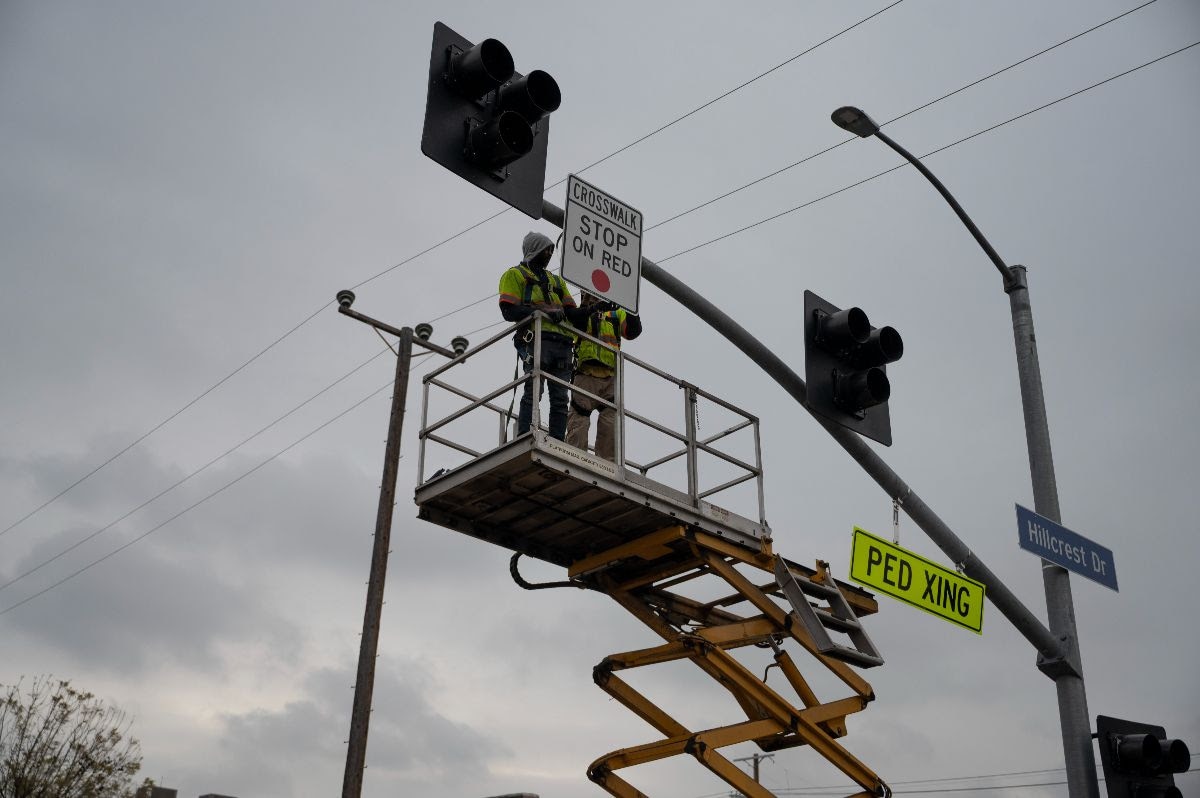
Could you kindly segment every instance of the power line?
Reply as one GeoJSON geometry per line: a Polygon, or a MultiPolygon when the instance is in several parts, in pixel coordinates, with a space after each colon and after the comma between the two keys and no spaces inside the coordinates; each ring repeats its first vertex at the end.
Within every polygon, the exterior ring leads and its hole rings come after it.
{"type": "Polygon", "coordinates": [[[322,389],[237,444],[166,488],[116,519],[82,538],[56,554],[0,585],[0,592],[47,566],[116,525],[227,457],[333,388],[375,360],[389,350],[384,349],[353,368],[322,389]]]}
{"type": "MultiPolygon", "coordinates": [[[[1055,773],[1064,773],[1064,767],[1045,769],[917,780],[889,781],[891,787],[964,781],[1055,773]]],[[[911,790],[893,790],[894,795],[907,795],[1014,789],[1023,787],[1060,786],[1068,783],[1064,780],[1056,781],[1016,784],[1011,783],[968,787],[949,787],[933,789],[911,790]]],[[[773,793],[780,796],[806,796],[845,795],[847,791],[855,789],[854,785],[844,784],[840,785],[806,786],[802,787],[769,787],[773,793]]],[[[723,798],[729,795],[728,791],[703,794],[696,798],[723,798]]],[[[1193,771],[1176,776],[1196,775],[1193,771]]],[[[1104,782],[1103,776],[1099,776],[1098,781],[1104,782]]],[[[1192,754],[1193,760],[1200,754],[1192,754]]]]}
{"type": "MultiPolygon", "coordinates": [[[[903,0],[896,1],[875,12],[778,64],[695,108],[594,162],[580,170],[577,174],[592,168],[625,151],[735,93],[792,62],[900,4],[903,0]]],[[[546,190],[556,187],[566,181],[565,177],[550,186],[546,190]]]]}
{"type": "Polygon", "coordinates": [[[1149,0],[1144,3],[1110,18],[1107,20],[1070,37],[973,82],[965,85],[936,99],[889,120],[883,124],[890,124],[933,105],[1000,74],[1032,60],[1059,47],[1076,40],[1117,20],[1141,10],[1152,4],[1158,0],[1149,0]]]}
{"type": "MultiPolygon", "coordinates": [[[[355,409],[381,393],[385,389],[395,384],[393,379],[330,419],[320,425],[291,444],[267,458],[243,474],[162,522],[136,538],[131,540],[114,550],[100,557],[69,575],[38,592],[0,611],[0,616],[42,595],[72,579],[94,566],[108,559],[127,548],[135,544],[154,532],[189,512],[261,468],[272,461],[346,415],[355,409]]],[[[342,377],[320,392],[267,426],[222,456],[226,456],[279,421],[291,414],[310,401],[331,388],[383,354],[387,350],[383,350],[342,377]]],[[[413,360],[427,357],[434,353],[430,351],[411,356],[413,360]]],[[[32,570],[37,570],[66,553],[65,551],[32,570]]],[[[12,580],[4,585],[0,586],[0,590],[31,572],[31,571],[12,580]]],[[[126,517],[155,499],[151,499],[121,518],[126,517]]],[[[423,373],[431,370],[436,361],[434,361],[424,369],[423,373]]],[[[200,471],[198,471],[171,487],[173,488],[200,471]]],[[[100,530],[90,535],[89,539],[104,530],[100,530]]]]}
{"type": "MultiPolygon", "coordinates": [[[[880,126],[886,126],[934,105],[1056,49],[1157,2],[1157,0],[1148,0],[1147,2],[1121,13],[991,73],[975,80],[888,120],[880,126]]],[[[857,139],[857,136],[852,136],[837,143],[694,206],[645,228],[646,233],[768,180],[789,170],[813,160],[857,139]]],[[[496,294],[488,294],[482,298],[437,317],[432,321],[438,321],[480,304],[493,298],[496,294]]]]}
{"type": "MultiPolygon", "coordinates": [[[[1011,783],[983,786],[951,787],[910,790],[906,789],[898,790],[893,790],[892,795],[912,795],[1007,790],[1030,787],[1055,786],[1066,785],[1067,781],[1059,781],[1024,783],[1011,783]]],[[[846,785],[840,788],[811,788],[820,791],[802,792],[786,789],[778,789],[772,790],[776,794],[782,796],[802,795],[807,796],[834,796],[845,795],[847,790],[854,790],[853,786],[846,785]]]]}
{"type": "MultiPolygon", "coordinates": [[[[944,784],[951,782],[970,781],[1059,773],[1064,773],[1065,767],[1053,768],[925,779],[911,779],[887,782],[891,788],[909,785],[944,784]]],[[[770,787],[775,795],[803,796],[842,795],[855,788],[849,784],[836,785],[807,786],[797,787],[770,787]]],[[[1065,780],[1059,781],[1019,784],[1006,784],[985,786],[931,789],[927,790],[895,790],[894,795],[948,792],[1010,789],[1022,787],[1047,786],[1056,786],[1067,784],[1065,780]]],[[[727,791],[705,794],[696,798],[716,798],[729,795],[727,791]]],[[[1193,753],[1192,759],[1200,757],[1200,753],[1193,753]]],[[[1194,775],[1191,771],[1187,775],[1194,775]]],[[[1104,781],[1102,775],[1099,780],[1104,781]]]]}
{"type": "Polygon", "coordinates": [[[174,419],[203,399],[230,379],[239,373],[307,323],[325,309],[331,303],[327,303],[300,322],[250,358],[158,424],[102,463],[43,503],[1,531],[1,537],[30,518],[133,448],[174,419]]]}
{"type": "MultiPolygon", "coordinates": [[[[1199,45],[1200,40],[1171,52],[1037,107],[924,154],[919,158],[927,158],[970,140],[1086,92],[1199,45]]],[[[677,252],[658,261],[662,263],[734,236],[804,208],[907,166],[907,161],[885,170],[817,198],[801,204],[684,250],[677,252]]]]}
{"type": "MultiPolygon", "coordinates": [[[[283,449],[270,456],[248,471],[144,533],[42,590],[0,611],[2,615],[48,592],[136,543],[227,489],[366,402],[394,384],[392,380],[283,449]]],[[[125,515],[28,571],[0,586],[1,590],[56,560],[70,551],[99,534],[230,454],[373,361],[389,350],[382,350],[288,412],[220,456],[142,504],[125,515]]],[[[426,357],[434,353],[430,351],[411,356],[412,361],[426,357]]],[[[432,369],[435,360],[424,372],[432,369]]]]}
{"type": "Polygon", "coordinates": [[[984,786],[911,790],[905,790],[895,791],[894,794],[901,795],[934,794],[939,793],[1006,790],[1011,789],[1030,787],[1051,786],[1066,785],[1067,781],[1062,781],[996,785],[992,786],[984,786]]]}
{"type": "MultiPolygon", "coordinates": [[[[101,534],[235,452],[380,357],[391,349],[390,343],[387,348],[375,354],[228,450],[108,524],[98,529],[30,569],[0,585],[1,591],[47,566],[101,534]]],[[[268,461],[263,462],[247,473],[140,536],[36,594],[1,611],[2,615],[28,601],[39,596],[126,548],[167,523],[174,520],[238,481],[268,461]]],[[[348,410],[324,423],[300,440],[305,439],[349,412],[348,410]]],[[[501,321],[470,331],[465,335],[470,335],[508,323],[501,321]]],[[[351,410],[378,394],[378,390],[349,408],[351,410]]],[[[414,361],[428,356],[433,352],[425,352],[411,356],[414,361]]],[[[282,454],[285,449],[272,456],[269,460],[282,454]]],[[[423,371],[431,370],[431,366],[423,371]]]]}
{"type": "Polygon", "coordinates": [[[429,320],[433,322],[442,320],[458,313],[462,311],[478,305],[488,300],[495,299],[496,293],[489,293],[489,294],[475,301],[429,320]]]}
{"type": "MultiPolygon", "coordinates": [[[[0,536],[6,534],[54,502],[129,451],[224,384],[316,317],[333,303],[326,302],[290,329],[151,429],[52,497],[1,531],[0,536]]],[[[477,228],[508,210],[508,208],[482,220],[372,276],[352,286],[356,289],[397,269],[477,228]]]]}
{"type": "MultiPolygon", "coordinates": [[[[957,141],[927,153],[923,157],[929,157],[957,145],[988,132],[989,132],[1012,122],[1030,115],[1036,112],[1044,109],[1070,98],[1112,81],[1120,77],[1127,75],[1165,59],[1166,58],[1184,51],[1199,44],[1200,42],[1196,42],[1184,47],[1140,65],[1103,80],[1065,96],[1028,111],[985,129],[982,130],[961,139],[957,141]]],[[[109,528],[148,504],[167,492],[198,473],[207,468],[220,459],[221,459],[234,451],[255,437],[268,429],[272,426],[277,423],[309,402],[317,396],[313,396],[283,416],[277,419],[254,435],[247,439],[216,459],[190,475],[161,493],[149,500],[107,526],[100,529],[85,538],[52,558],[33,569],[24,573],[4,584],[0,586],[0,590],[2,590],[15,582],[41,568],[62,556],[69,551],[72,550],[84,542],[93,538],[97,535],[109,528]]],[[[831,192],[818,198],[780,213],[754,223],[719,237],[674,254],[662,259],[661,263],[681,255],[686,254],[716,242],[735,235],[758,226],[767,222],[801,209],[804,208],[842,192],[884,175],[896,170],[905,165],[904,163],[890,169],[882,171],[872,176],[856,182],[837,190],[838,191],[831,192]]],[[[940,100],[953,95],[971,86],[976,85],[982,81],[1008,70],[1015,66],[1025,62],[1041,54],[1061,45],[1078,38],[1081,36],[1113,21],[1136,11],[1147,6],[1156,1],[1157,0],[1148,0],[1150,1],[1122,14],[1112,18],[1109,20],[1072,37],[1057,44],[1038,53],[1028,57],[1025,59],[996,72],[995,72],[988,76],[958,89],[936,100],[930,102],[896,118],[894,119],[899,119],[923,108],[926,108],[935,103],[940,101],[940,100]]],[[[199,397],[191,402],[191,403],[175,413],[171,418],[173,418],[181,413],[190,406],[198,401],[221,384],[222,383],[230,378],[239,371],[247,366],[256,359],[289,335],[312,318],[317,313],[314,313],[307,319],[279,338],[269,346],[249,361],[244,364],[221,381],[215,385],[199,397]]],[[[387,273],[395,268],[397,268],[405,263],[409,262],[419,256],[435,249],[445,243],[462,234],[460,233],[452,237],[417,254],[395,266],[368,279],[357,284],[355,287],[359,287],[387,273]]],[[[491,294],[463,307],[438,317],[434,320],[439,320],[460,311],[479,304],[491,298],[491,294]]],[[[115,459],[126,451],[131,448],[154,431],[152,429],[151,432],[147,433],[124,450],[116,455],[104,464],[94,469],[91,473],[94,473],[105,465],[115,459]]],[[[353,370],[317,394],[318,396],[331,388],[339,382],[347,377],[359,369],[366,365],[366,362],[357,367],[353,370]]],[[[473,334],[502,325],[505,322],[498,322],[496,323],[490,324],[472,331],[467,334],[473,334]]],[[[495,218],[496,214],[461,232],[465,233],[471,229],[480,225],[491,219],[495,218]]],[[[777,69],[795,58],[800,56],[796,56],[784,62],[766,73],[764,73],[757,77],[761,77],[766,74],[777,69]]],[[[834,147],[831,147],[804,160],[810,160],[814,157],[828,151],[834,147]]],[[[735,89],[708,103],[710,104],[737,90],[735,89]]],[[[745,83],[738,87],[740,89],[757,79],[756,78],[745,83]]],[[[92,474],[88,474],[76,482],[75,486],[92,474]]],[[[60,493],[59,496],[63,495],[68,490],[75,485],[72,485],[60,493]]],[[[883,10],[886,10],[897,4],[903,0],[897,0],[897,3],[894,3],[883,10]]],[[[42,505],[44,507],[54,500],[54,498],[42,505]]],[[[10,529],[11,529],[22,521],[19,521],[8,528],[10,529]]],[[[156,429],[167,423],[165,421],[155,428],[156,429]]],[[[109,556],[112,556],[112,552],[108,555],[101,559],[105,559],[109,556]]],[[[815,48],[811,48],[803,52],[809,52],[815,48]]],[[[318,313],[326,307],[324,306],[316,312],[318,313]]],[[[836,34],[835,37],[831,37],[825,41],[831,40],[832,38],[836,38],[836,34]]],[[[30,517],[34,513],[30,513],[26,518],[30,517]]],[[[628,149],[628,147],[633,145],[627,145],[624,149],[628,149]]],[[[1,614],[8,611],[7,609],[0,613],[1,614]]],[[[177,515],[170,519],[171,520],[179,516],[177,515]]],[[[733,193],[741,189],[737,189],[733,192],[728,193],[733,193]]],[[[882,13],[882,10],[880,11],[875,14],[882,13]]],[[[761,178],[760,180],[755,182],[761,182],[761,178]]],[[[370,359],[374,361],[374,357],[370,359]]],[[[671,218],[678,218],[678,216],[671,218]]],[[[116,551],[122,550],[120,548],[116,551]]],[[[791,167],[785,167],[786,169],[791,167]]],[[[728,195],[722,195],[727,197],[728,195]]],[[[332,422],[326,422],[327,424],[332,422]]],[[[33,511],[37,513],[37,510],[33,511]]],[[[86,567],[92,567],[90,565],[86,567]]],[[[205,499],[212,497],[210,496],[205,499]]],[[[8,529],[5,530],[7,533],[8,529]]],[[[840,144],[835,146],[840,146],[840,144]]],[[[777,174],[777,172],[772,174],[777,174]]],[[[684,213],[691,212],[688,211],[684,213]]],[[[92,563],[93,565],[97,563],[92,563]]],[[[35,595],[40,595],[40,593],[35,595]]],[[[660,129],[665,129],[665,125],[664,128],[660,129]]],[[[378,355],[374,356],[378,357],[378,355]]]]}
{"type": "Polygon", "coordinates": [[[253,467],[214,491],[143,533],[45,588],[1,610],[0,615],[4,615],[58,587],[142,540],[153,533],[233,486],[333,423],[340,419],[393,385],[394,380],[390,380],[382,386],[287,446],[266,458],[253,467]]]}
{"type": "MultiPolygon", "coordinates": [[[[924,154],[921,158],[927,158],[1016,121],[1147,67],[1199,45],[1200,40],[1191,44],[1109,77],[1096,83],[1044,104],[924,154]]],[[[661,259],[660,263],[664,262],[749,230],[804,208],[902,168],[906,163],[901,164],[880,172],[817,198],[700,244],[661,259]]],[[[957,93],[1052,49],[1151,4],[1157,0],[1150,0],[1145,3],[1036,54],[965,86],[898,117],[894,121],[957,93]]],[[[448,316],[479,304],[491,298],[491,294],[458,309],[438,317],[434,320],[440,320],[448,316]]],[[[467,334],[471,334],[499,326],[505,322],[497,322],[474,330],[467,334]]],[[[812,156],[808,160],[834,148],[834,146],[812,156]]],[[[890,8],[903,0],[899,0],[883,10],[890,8]]],[[[749,81],[738,88],[743,87],[754,81],[749,81]]]]}
{"type": "MultiPolygon", "coordinates": [[[[890,787],[963,781],[1056,773],[1064,773],[1064,767],[974,775],[912,780],[888,781],[890,787]]],[[[778,795],[805,795],[844,794],[847,789],[853,789],[853,786],[843,785],[806,786],[796,787],[770,787],[772,791],[778,795]]],[[[727,794],[727,792],[702,795],[696,798],[716,798],[727,794]]]]}
{"type": "MultiPolygon", "coordinates": [[[[315,311],[203,392],[105,461],[11,524],[0,532],[2,536],[26,521],[123,455],[210,394],[301,328],[332,304],[327,301],[315,311]]],[[[726,92],[581,169],[576,173],[581,173],[625,151],[740,90],[899,4],[902,0],[893,3],[750,79],[726,92]]],[[[509,211],[508,207],[463,229],[447,238],[352,286],[357,289],[452,241],[509,211]]],[[[552,188],[564,182],[564,178],[546,189],[552,188]]]]}
{"type": "MultiPolygon", "coordinates": [[[[1158,0],[1150,0],[1144,3],[1022,59],[962,86],[933,100],[929,101],[885,122],[880,126],[886,126],[934,105],[1030,61],[1152,4],[1158,0]]],[[[857,139],[857,136],[851,136],[827,148],[753,180],[745,184],[670,217],[646,228],[646,232],[665,225],[680,218],[763,182],[791,169],[801,165],[857,139]]]]}
{"type": "Polygon", "coordinates": [[[357,289],[385,275],[450,242],[508,212],[510,208],[506,208],[482,220],[471,225],[441,241],[358,283],[352,286],[352,289],[357,289]]]}

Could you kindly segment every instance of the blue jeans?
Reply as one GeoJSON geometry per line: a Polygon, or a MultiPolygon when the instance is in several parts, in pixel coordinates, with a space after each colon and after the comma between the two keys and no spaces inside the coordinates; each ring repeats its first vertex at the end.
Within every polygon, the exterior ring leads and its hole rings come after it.
{"type": "MultiPolygon", "coordinates": [[[[545,374],[556,376],[569,385],[572,378],[573,342],[562,337],[543,334],[541,345],[541,368],[545,374]]],[[[568,410],[568,386],[548,380],[543,376],[540,387],[549,386],[549,414],[548,429],[551,436],[560,440],[565,440],[568,410]]],[[[532,378],[525,383],[518,416],[517,435],[522,435],[530,429],[532,417],[533,393],[532,378]]],[[[533,368],[533,344],[517,341],[516,346],[525,374],[529,375],[533,368]]],[[[539,390],[539,402],[542,395],[539,390]]]]}

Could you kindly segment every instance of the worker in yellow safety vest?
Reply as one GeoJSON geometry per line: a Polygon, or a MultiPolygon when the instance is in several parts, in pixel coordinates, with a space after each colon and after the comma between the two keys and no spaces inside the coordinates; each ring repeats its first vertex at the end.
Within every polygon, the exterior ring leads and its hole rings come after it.
{"type": "MultiPolygon", "coordinates": [[[[499,305],[503,318],[509,322],[521,321],[540,309],[549,319],[542,322],[540,367],[545,374],[558,378],[562,383],[547,378],[541,381],[543,388],[548,382],[550,402],[548,430],[552,437],[563,440],[567,431],[568,389],[572,376],[574,333],[567,321],[584,323],[583,309],[577,307],[563,278],[547,270],[555,248],[553,242],[543,234],[531,231],[524,238],[522,244],[522,262],[504,271],[499,284],[499,305]]],[[[532,325],[517,330],[514,341],[525,375],[533,370],[534,335],[532,325]]],[[[518,415],[517,436],[525,434],[531,426],[533,399],[532,379],[526,381],[518,415]]]]}
{"type": "MultiPolygon", "coordinates": [[[[595,449],[597,456],[614,461],[614,433],[616,411],[594,397],[615,402],[614,381],[616,355],[612,350],[580,336],[577,340],[576,365],[567,431],[567,443],[581,449],[587,450],[591,413],[598,410],[597,431],[595,449]]],[[[584,291],[582,309],[586,314],[586,321],[575,326],[615,349],[620,349],[621,339],[632,340],[643,332],[640,317],[584,291]]]]}

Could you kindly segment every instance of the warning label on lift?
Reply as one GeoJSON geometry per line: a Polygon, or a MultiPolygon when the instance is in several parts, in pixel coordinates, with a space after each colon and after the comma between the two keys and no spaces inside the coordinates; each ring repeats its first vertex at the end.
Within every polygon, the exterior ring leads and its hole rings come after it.
{"type": "Polygon", "coordinates": [[[861,584],[875,589],[957,625],[981,634],[985,586],[977,581],[855,527],[853,536],[850,579],[861,584]]]}

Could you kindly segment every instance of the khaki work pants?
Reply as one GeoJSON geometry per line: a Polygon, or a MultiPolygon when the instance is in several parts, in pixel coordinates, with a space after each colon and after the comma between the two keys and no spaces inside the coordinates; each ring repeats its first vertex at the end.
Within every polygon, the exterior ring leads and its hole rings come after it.
{"type": "MultiPolygon", "coordinates": [[[[616,419],[616,410],[606,406],[596,400],[577,391],[572,391],[571,405],[568,421],[566,443],[587,451],[591,414],[593,410],[598,411],[597,430],[595,452],[597,456],[615,462],[614,441],[614,431],[616,419]]],[[[614,376],[603,377],[590,375],[582,372],[576,372],[573,379],[573,384],[584,390],[610,401],[614,401],[614,376]]]]}

